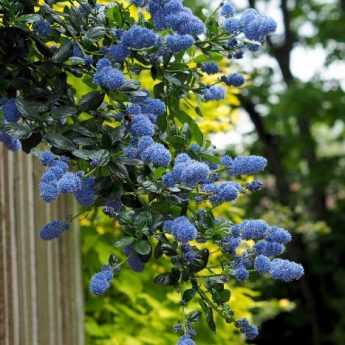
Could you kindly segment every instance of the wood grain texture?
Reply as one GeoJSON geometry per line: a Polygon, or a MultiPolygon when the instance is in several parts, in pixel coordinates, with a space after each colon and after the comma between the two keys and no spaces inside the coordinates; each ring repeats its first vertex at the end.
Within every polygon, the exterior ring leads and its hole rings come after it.
{"type": "Polygon", "coordinates": [[[70,229],[59,239],[50,242],[42,241],[39,237],[39,230],[45,224],[54,219],[62,219],[67,215],[76,213],[77,207],[74,201],[70,198],[60,198],[57,202],[47,205],[40,200],[38,187],[41,174],[43,170],[37,159],[22,153],[11,153],[0,144],[0,345],[84,345],[83,316],[83,298],[82,294],[79,232],[78,221],[74,222],[70,229]]]}

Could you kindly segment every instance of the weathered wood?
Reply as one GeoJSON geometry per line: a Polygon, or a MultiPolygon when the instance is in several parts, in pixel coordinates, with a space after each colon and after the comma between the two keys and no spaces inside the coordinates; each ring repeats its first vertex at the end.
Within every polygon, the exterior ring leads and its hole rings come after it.
{"type": "Polygon", "coordinates": [[[61,198],[55,203],[48,205],[42,202],[39,197],[38,185],[42,169],[40,163],[36,159],[22,153],[11,153],[0,144],[0,345],[83,345],[84,341],[83,320],[83,306],[78,221],[74,223],[70,230],[59,239],[50,242],[42,241],[39,237],[39,231],[42,226],[53,219],[63,219],[66,215],[76,213],[76,204],[71,198],[61,198]]]}

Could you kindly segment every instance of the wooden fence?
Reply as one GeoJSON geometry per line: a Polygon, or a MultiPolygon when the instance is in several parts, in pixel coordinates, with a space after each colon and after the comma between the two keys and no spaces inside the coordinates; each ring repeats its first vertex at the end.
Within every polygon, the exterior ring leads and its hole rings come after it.
{"type": "Polygon", "coordinates": [[[48,242],[39,239],[39,231],[42,226],[53,219],[62,219],[64,215],[71,214],[76,207],[73,200],[66,198],[59,199],[56,203],[49,205],[42,202],[39,197],[38,184],[42,169],[37,159],[23,153],[14,153],[10,152],[0,144],[0,345],[83,345],[84,341],[83,320],[83,298],[82,294],[78,224],[76,223],[60,239],[48,242]]]}

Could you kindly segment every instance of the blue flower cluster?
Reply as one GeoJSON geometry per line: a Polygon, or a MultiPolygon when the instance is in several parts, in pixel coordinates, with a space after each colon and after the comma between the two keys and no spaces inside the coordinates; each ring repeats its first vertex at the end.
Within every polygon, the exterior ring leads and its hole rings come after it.
{"type": "Polygon", "coordinates": [[[260,14],[254,9],[246,9],[240,16],[234,17],[230,16],[231,18],[225,20],[224,27],[226,31],[232,34],[236,34],[243,33],[247,39],[259,42],[262,42],[267,36],[275,31],[277,27],[276,22],[271,18],[260,14]]]}
{"type": "Polygon", "coordinates": [[[220,204],[224,202],[236,200],[242,190],[241,186],[237,183],[231,182],[223,182],[221,183],[211,183],[203,185],[202,189],[204,193],[205,192],[210,194],[209,198],[212,203],[215,204],[220,204]]]}
{"type": "Polygon", "coordinates": [[[222,163],[229,171],[232,176],[248,175],[252,175],[260,172],[264,170],[267,165],[267,159],[261,156],[257,156],[253,155],[254,156],[239,156],[233,159],[228,156],[223,157],[222,163]]]}
{"type": "Polygon", "coordinates": [[[177,53],[181,51],[185,50],[193,46],[193,45],[195,41],[194,39],[191,35],[187,34],[183,35],[175,34],[171,34],[173,35],[168,35],[166,38],[166,44],[171,53],[177,53]]]}
{"type": "Polygon", "coordinates": [[[16,152],[20,150],[22,146],[20,140],[17,139],[2,131],[0,131],[0,142],[3,142],[6,147],[10,150],[16,152]]]}
{"type": "Polygon", "coordinates": [[[21,115],[17,108],[16,104],[16,100],[15,98],[11,98],[7,100],[6,100],[4,104],[2,105],[2,109],[4,116],[5,121],[10,122],[17,122],[21,116],[21,115]]]}
{"type": "Polygon", "coordinates": [[[208,181],[208,177],[210,173],[210,167],[205,163],[201,162],[191,159],[188,154],[182,153],[176,157],[174,166],[172,172],[167,173],[163,178],[163,183],[168,187],[172,187],[178,183],[193,187],[200,183],[205,183],[208,181]]]}
{"type": "Polygon", "coordinates": [[[222,79],[225,83],[226,84],[230,86],[240,87],[241,86],[245,83],[245,79],[244,78],[241,74],[238,73],[234,73],[227,76],[224,76],[222,79]]]}
{"type": "Polygon", "coordinates": [[[93,81],[95,84],[100,86],[110,91],[118,89],[124,84],[125,80],[123,75],[121,71],[117,69],[112,67],[110,60],[106,58],[103,58],[98,61],[96,68],[96,73],[94,74],[93,81]]]}
{"type": "Polygon", "coordinates": [[[156,34],[151,30],[141,26],[137,25],[133,25],[130,29],[122,34],[121,40],[121,44],[127,48],[136,49],[141,49],[153,47],[156,44],[158,39],[156,34]]]}
{"type": "Polygon", "coordinates": [[[206,73],[209,74],[215,74],[219,72],[219,66],[214,62],[206,62],[201,64],[201,70],[206,73]]]}
{"type": "Polygon", "coordinates": [[[189,336],[182,336],[178,341],[177,345],[195,345],[195,343],[191,337],[189,336]]]}
{"type": "Polygon", "coordinates": [[[40,197],[46,202],[51,202],[57,199],[60,194],[65,193],[73,193],[82,206],[89,206],[93,205],[95,201],[94,178],[88,177],[84,178],[82,172],[74,173],[68,171],[69,165],[67,161],[62,159],[57,159],[51,152],[44,152],[40,154],[40,159],[43,165],[47,166],[47,170],[42,174],[40,181],[40,197]]]}
{"type": "Polygon", "coordinates": [[[106,292],[110,287],[110,283],[113,278],[113,274],[112,270],[109,266],[105,266],[102,270],[102,271],[97,273],[93,275],[90,281],[89,288],[90,292],[95,295],[97,296],[104,295],[106,292]]]}
{"type": "Polygon", "coordinates": [[[259,334],[258,331],[257,327],[255,325],[251,325],[246,319],[241,319],[236,321],[236,325],[244,335],[245,335],[246,339],[251,340],[255,339],[258,335],[259,334]]]}
{"type": "Polygon", "coordinates": [[[207,101],[217,100],[221,100],[225,98],[225,92],[224,88],[215,86],[211,86],[204,89],[203,88],[202,95],[204,100],[207,101]]]}
{"type": "Polygon", "coordinates": [[[254,268],[257,272],[262,274],[266,273],[270,274],[272,278],[286,282],[298,279],[302,277],[304,271],[302,266],[296,263],[286,260],[280,259],[271,259],[283,253],[285,249],[285,245],[290,242],[292,238],[289,232],[282,228],[274,226],[270,226],[262,220],[246,220],[239,224],[233,226],[229,235],[223,239],[223,247],[224,251],[234,256],[235,260],[233,273],[235,278],[239,281],[243,281],[249,278],[249,269],[254,268]],[[254,246],[239,256],[236,253],[236,249],[240,246],[242,242],[248,240],[256,241],[254,246]]]}
{"type": "Polygon", "coordinates": [[[197,238],[198,232],[195,226],[191,223],[187,217],[183,216],[182,216],[173,220],[169,220],[165,221],[163,227],[166,232],[173,234],[177,241],[181,242],[182,243],[186,243],[195,239],[197,238]]]}
{"type": "Polygon", "coordinates": [[[51,240],[57,238],[65,231],[69,228],[69,224],[63,221],[58,220],[54,220],[47,224],[41,229],[40,234],[41,239],[46,240],[51,240]]]}
{"type": "Polygon", "coordinates": [[[205,26],[203,22],[193,14],[191,10],[183,6],[182,0],[170,0],[166,1],[162,0],[149,0],[148,3],[148,9],[151,14],[156,29],[160,30],[167,29],[171,29],[182,35],[189,34],[193,36],[199,35],[205,32],[205,26]]]}

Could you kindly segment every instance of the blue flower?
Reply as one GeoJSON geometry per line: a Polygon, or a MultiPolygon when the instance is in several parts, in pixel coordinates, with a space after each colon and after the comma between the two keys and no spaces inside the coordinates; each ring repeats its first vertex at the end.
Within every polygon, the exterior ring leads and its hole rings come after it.
{"type": "Polygon", "coordinates": [[[240,185],[236,183],[232,182],[226,182],[218,184],[214,184],[214,188],[210,191],[214,193],[213,194],[210,198],[211,201],[216,204],[219,204],[223,202],[231,201],[236,200],[238,196],[241,189],[240,185]]]}
{"type": "Polygon", "coordinates": [[[103,212],[107,215],[111,217],[115,217],[121,210],[123,206],[123,205],[120,199],[115,199],[117,200],[112,200],[107,202],[103,208],[103,212]]]}
{"type": "Polygon", "coordinates": [[[97,66],[96,73],[94,74],[93,81],[95,84],[100,86],[108,90],[115,90],[121,87],[125,80],[122,72],[117,69],[112,67],[110,61],[104,58],[98,61],[97,66]]]}
{"type": "Polygon", "coordinates": [[[39,185],[40,193],[40,197],[41,197],[43,201],[48,202],[48,203],[53,201],[56,200],[59,195],[59,193],[57,185],[57,181],[56,179],[48,183],[47,182],[43,182],[41,181],[39,185]]]}
{"type": "Polygon", "coordinates": [[[55,157],[51,152],[47,151],[40,153],[39,158],[41,162],[44,166],[49,166],[54,162],[55,158],[55,157]]]}
{"type": "Polygon", "coordinates": [[[130,52],[126,46],[120,43],[118,43],[105,48],[105,52],[109,58],[116,62],[123,62],[130,54],[130,52]]]}
{"type": "Polygon", "coordinates": [[[155,166],[167,167],[169,164],[171,160],[171,155],[168,149],[163,145],[158,143],[154,143],[146,148],[140,155],[141,158],[147,163],[151,163],[155,166]]]}
{"type": "Polygon", "coordinates": [[[244,77],[240,74],[238,73],[234,73],[227,76],[224,76],[222,79],[227,85],[232,86],[239,87],[243,85],[245,81],[244,77]]]}
{"type": "Polygon", "coordinates": [[[263,183],[261,181],[257,180],[254,180],[251,182],[246,186],[248,190],[253,192],[256,191],[261,190],[263,187],[263,183]]]}
{"type": "Polygon", "coordinates": [[[174,187],[176,183],[173,173],[170,172],[164,175],[162,180],[163,184],[167,187],[174,187]]]}
{"type": "Polygon", "coordinates": [[[69,224],[63,221],[57,220],[55,220],[47,224],[41,229],[40,234],[41,239],[46,240],[50,240],[54,239],[58,237],[65,231],[69,228],[69,224]]]}
{"type": "Polygon", "coordinates": [[[80,176],[78,174],[70,172],[66,172],[59,180],[57,185],[59,193],[72,193],[80,191],[82,187],[82,184],[80,176]]]}
{"type": "Polygon", "coordinates": [[[220,14],[225,17],[230,17],[234,16],[234,15],[236,11],[235,7],[231,4],[230,3],[226,3],[222,6],[220,14]]]}
{"type": "Polygon", "coordinates": [[[157,37],[155,33],[151,30],[140,26],[138,25],[133,25],[128,31],[124,32],[121,39],[121,43],[127,47],[135,49],[138,49],[149,48],[153,46],[157,43],[157,37]]]}
{"type": "Polygon", "coordinates": [[[230,156],[226,155],[222,157],[221,162],[227,169],[231,169],[233,160],[230,156]]]}
{"type": "Polygon", "coordinates": [[[33,28],[42,38],[46,38],[52,33],[51,26],[49,22],[43,19],[37,21],[33,24],[33,28]]]}
{"type": "Polygon", "coordinates": [[[241,232],[241,237],[246,240],[252,239],[255,240],[263,239],[266,235],[269,229],[268,225],[265,221],[261,220],[245,220],[240,224],[241,232]]]}
{"type": "Polygon", "coordinates": [[[195,42],[193,37],[192,36],[188,34],[184,35],[175,34],[173,35],[168,35],[167,38],[167,46],[170,50],[171,52],[176,53],[187,49],[191,47],[194,43],[195,42]]]}
{"type": "Polygon", "coordinates": [[[244,175],[250,175],[258,173],[264,170],[267,164],[267,160],[263,157],[259,156],[256,156],[252,155],[254,156],[239,156],[234,159],[230,171],[231,175],[235,176],[244,175]]]}
{"type": "Polygon", "coordinates": [[[270,228],[268,236],[267,235],[266,240],[274,242],[277,242],[282,244],[286,244],[291,241],[292,237],[290,233],[286,230],[282,228],[273,226],[273,227],[270,228]]]}
{"type": "Polygon", "coordinates": [[[3,142],[6,147],[10,150],[15,152],[20,150],[22,146],[21,145],[21,141],[16,138],[13,137],[2,131],[0,131],[0,141],[3,142]]]}
{"type": "Polygon", "coordinates": [[[225,252],[227,252],[231,254],[235,254],[237,248],[238,248],[241,243],[241,239],[240,237],[227,236],[223,239],[222,243],[222,246],[225,252]]]}
{"type": "Polygon", "coordinates": [[[199,183],[205,183],[207,180],[210,170],[207,164],[193,160],[189,164],[185,165],[184,170],[181,166],[181,169],[180,182],[188,186],[193,187],[197,185],[199,183]]]}
{"type": "Polygon", "coordinates": [[[131,125],[130,130],[133,136],[137,137],[144,136],[152,136],[154,133],[154,126],[152,123],[146,116],[142,115],[138,115],[134,117],[131,125]]]}
{"type": "Polygon", "coordinates": [[[282,281],[287,282],[300,279],[304,274],[304,270],[302,265],[296,263],[288,260],[280,259],[274,259],[271,263],[271,274],[273,279],[282,281]]]}
{"type": "Polygon", "coordinates": [[[197,258],[197,252],[188,244],[184,244],[183,246],[182,244],[182,249],[183,257],[186,261],[190,263],[191,262],[197,258]]]}
{"type": "Polygon", "coordinates": [[[201,64],[201,70],[206,73],[209,74],[215,74],[219,72],[219,67],[216,63],[212,62],[206,62],[201,64]]]}
{"type": "Polygon", "coordinates": [[[94,186],[95,188],[95,179],[92,177],[86,177],[81,179],[81,189],[75,192],[74,194],[79,203],[83,206],[89,207],[95,203],[96,196],[94,186]]]}
{"type": "Polygon", "coordinates": [[[21,115],[18,110],[16,104],[16,99],[14,98],[10,98],[12,99],[8,99],[3,105],[2,108],[4,116],[4,119],[8,122],[17,122],[21,116],[21,115]]]}
{"type": "Polygon", "coordinates": [[[255,245],[255,250],[257,254],[262,254],[269,257],[274,257],[280,255],[284,252],[285,248],[285,246],[280,243],[276,242],[272,242],[264,240],[259,240],[255,245]]]}
{"type": "Polygon", "coordinates": [[[179,340],[177,344],[178,345],[196,345],[196,344],[191,337],[187,336],[182,336],[179,340]]]}
{"type": "Polygon", "coordinates": [[[249,322],[245,319],[241,319],[237,321],[236,320],[236,325],[244,335],[245,335],[246,339],[251,340],[255,339],[258,335],[258,330],[256,326],[249,324],[249,322]]]}
{"type": "Polygon", "coordinates": [[[244,265],[239,265],[234,271],[233,273],[236,280],[240,282],[242,282],[248,279],[249,277],[249,273],[247,269],[246,269],[244,265]]]}
{"type": "Polygon", "coordinates": [[[186,243],[189,241],[194,240],[197,236],[198,232],[195,226],[191,223],[187,217],[183,216],[181,216],[172,221],[166,221],[163,226],[165,230],[167,230],[173,234],[177,241],[184,243],[186,243]]]}
{"type": "Polygon", "coordinates": [[[260,255],[255,258],[254,265],[255,270],[259,273],[269,273],[271,268],[271,263],[270,259],[266,256],[262,255],[260,255]]]}
{"type": "Polygon", "coordinates": [[[126,157],[130,159],[134,159],[138,157],[138,150],[135,146],[129,145],[128,147],[124,148],[124,153],[126,157]]]}
{"type": "Polygon", "coordinates": [[[195,36],[199,35],[205,32],[205,26],[203,22],[198,18],[193,15],[190,10],[185,9],[181,11],[167,16],[165,18],[167,25],[180,34],[189,34],[195,36]]]}
{"type": "Polygon", "coordinates": [[[138,148],[137,146],[138,153],[141,153],[146,149],[153,144],[154,144],[154,140],[149,136],[144,136],[140,138],[138,144],[138,148]]]}
{"type": "Polygon", "coordinates": [[[225,91],[223,88],[215,86],[211,86],[206,88],[202,91],[202,95],[205,101],[217,100],[221,100],[225,98],[225,91]]]}
{"type": "Polygon", "coordinates": [[[157,99],[149,98],[149,97],[140,103],[142,113],[145,114],[153,114],[157,116],[164,114],[166,109],[165,103],[160,100],[161,99],[157,99]]]}
{"type": "Polygon", "coordinates": [[[92,276],[89,287],[89,289],[91,293],[97,296],[104,295],[106,292],[110,287],[109,278],[107,274],[103,272],[99,272],[92,276]]]}
{"type": "Polygon", "coordinates": [[[236,18],[230,18],[232,19],[227,19],[224,24],[224,27],[227,32],[231,34],[238,34],[241,30],[240,20],[236,18]]]}

